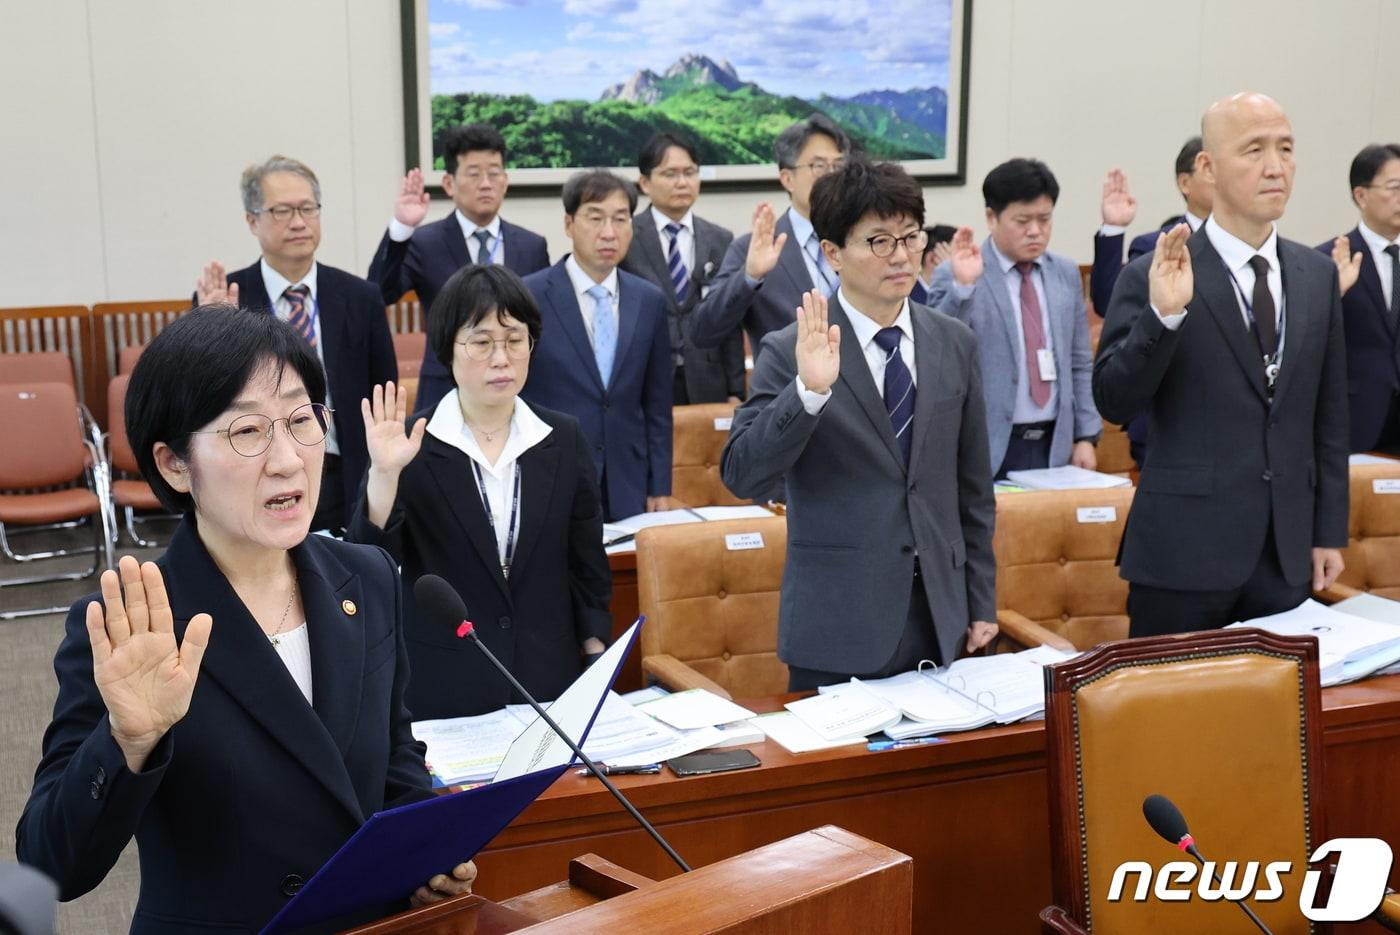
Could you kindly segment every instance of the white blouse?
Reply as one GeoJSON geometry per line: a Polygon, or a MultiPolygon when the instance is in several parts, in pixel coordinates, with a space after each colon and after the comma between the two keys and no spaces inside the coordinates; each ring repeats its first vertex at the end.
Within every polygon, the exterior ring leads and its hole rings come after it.
{"type": "Polygon", "coordinates": [[[300,626],[277,635],[273,647],[293,678],[308,704],[312,704],[312,676],[308,627],[304,621],[300,626]]]}

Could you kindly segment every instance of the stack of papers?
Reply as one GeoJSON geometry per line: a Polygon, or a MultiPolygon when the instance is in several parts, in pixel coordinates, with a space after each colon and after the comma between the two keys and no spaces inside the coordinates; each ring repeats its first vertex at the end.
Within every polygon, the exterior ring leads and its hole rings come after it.
{"type": "Polygon", "coordinates": [[[487,781],[494,776],[512,741],[522,733],[526,726],[510,710],[502,709],[485,715],[414,722],[412,728],[413,736],[427,746],[425,758],[430,771],[443,786],[487,781]]]}
{"type": "MultiPolygon", "coordinates": [[[[1309,599],[1293,610],[1230,625],[1234,627],[1251,626],[1282,635],[1315,637],[1319,642],[1320,684],[1325,687],[1352,681],[1374,674],[1400,662],[1400,627],[1353,613],[1342,612],[1309,599]]],[[[1374,602],[1362,602],[1352,607],[1373,608],[1374,602]]]]}
{"type": "Polygon", "coordinates": [[[792,712],[786,710],[759,715],[751,721],[771,740],[782,746],[791,753],[797,754],[865,743],[865,738],[859,735],[838,740],[827,740],[810,727],[792,712]]]}
{"type": "Polygon", "coordinates": [[[1071,465],[1065,465],[1060,467],[1011,471],[1007,473],[1007,480],[1024,488],[1042,490],[1059,490],[1093,488],[1131,487],[1131,479],[1085,469],[1071,465]]]}
{"type": "Polygon", "coordinates": [[[632,538],[641,530],[649,527],[737,519],[771,518],[775,514],[763,506],[753,505],[737,505],[733,506],[710,506],[679,509],[640,514],[603,525],[603,541],[609,554],[635,551],[635,543],[632,538]]]}
{"type": "Polygon", "coordinates": [[[816,695],[789,703],[784,706],[825,741],[858,740],[895,726],[903,718],[899,708],[887,703],[873,688],[854,680],[850,683],[828,687],[816,695]]]}
{"type": "MultiPolygon", "coordinates": [[[[1364,593],[1332,605],[1333,610],[1385,624],[1400,626],[1400,602],[1367,593],[1364,593]]],[[[1400,673],[1400,660],[1375,671],[1375,675],[1400,673]]]]}
{"type": "Polygon", "coordinates": [[[691,689],[639,704],[636,709],[677,729],[688,730],[727,724],[737,720],[746,720],[756,716],[753,712],[704,689],[691,689]]]}

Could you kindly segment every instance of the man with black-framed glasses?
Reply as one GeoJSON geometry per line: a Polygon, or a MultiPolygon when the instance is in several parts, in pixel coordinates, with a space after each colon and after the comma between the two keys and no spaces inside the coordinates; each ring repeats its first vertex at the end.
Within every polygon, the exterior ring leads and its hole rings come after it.
{"type": "Polygon", "coordinates": [[[327,405],[340,410],[327,425],[325,459],[318,502],[311,529],[339,530],[344,527],[346,506],[352,502],[369,461],[359,405],[376,384],[398,379],[396,358],[379,289],[362,278],[315,260],[321,237],[322,192],[316,174],[301,161],[277,154],[244,170],[240,184],[246,224],[261,246],[261,258],[247,267],[228,274],[217,260],[206,265],[196,285],[195,303],[202,305],[224,302],[256,310],[265,310],[290,323],[314,349],[327,374],[327,405]]]}

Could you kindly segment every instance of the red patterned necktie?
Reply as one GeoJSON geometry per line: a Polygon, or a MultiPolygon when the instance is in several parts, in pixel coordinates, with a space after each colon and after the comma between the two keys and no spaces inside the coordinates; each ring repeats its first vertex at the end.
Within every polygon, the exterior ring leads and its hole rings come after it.
{"type": "Polygon", "coordinates": [[[1041,306],[1031,278],[1035,265],[1029,261],[1015,264],[1021,277],[1020,294],[1021,315],[1025,349],[1025,359],[1031,399],[1036,406],[1043,407],[1049,402],[1051,390],[1049,383],[1042,379],[1038,353],[1046,347],[1041,306]]]}

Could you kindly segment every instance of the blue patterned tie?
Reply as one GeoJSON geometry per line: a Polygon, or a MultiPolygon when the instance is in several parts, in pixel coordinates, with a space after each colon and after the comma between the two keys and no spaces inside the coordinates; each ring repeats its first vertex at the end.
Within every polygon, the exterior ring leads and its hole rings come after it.
{"type": "Polygon", "coordinates": [[[472,236],[478,241],[477,264],[482,265],[489,265],[492,263],[491,246],[492,236],[489,230],[481,228],[474,232],[472,236]]]}
{"type": "Polygon", "coordinates": [[[886,356],[884,375],[884,401],[891,420],[891,425],[903,456],[904,464],[908,467],[912,445],[912,422],[915,410],[916,390],[912,376],[899,351],[902,332],[898,327],[888,327],[876,333],[874,340],[886,356]]]}
{"type": "Polygon", "coordinates": [[[303,284],[285,289],[283,296],[289,302],[289,310],[288,321],[307,342],[314,349],[316,345],[314,322],[306,309],[306,300],[309,296],[309,288],[303,284]]]}
{"type": "Polygon", "coordinates": [[[667,254],[668,269],[677,301],[683,303],[689,284],[688,271],[681,256],[678,240],[680,232],[685,229],[678,223],[668,223],[664,229],[669,236],[669,244],[667,254]]]}
{"type": "Polygon", "coordinates": [[[815,232],[810,235],[806,245],[806,251],[813,261],[821,280],[821,287],[826,297],[830,298],[840,286],[840,276],[831,270],[820,247],[820,241],[815,232]]]}
{"type": "Polygon", "coordinates": [[[593,343],[595,358],[603,385],[606,389],[609,383],[615,355],[617,339],[617,327],[611,299],[606,288],[600,284],[587,289],[587,294],[595,300],[593,315],[593,343]]]}

